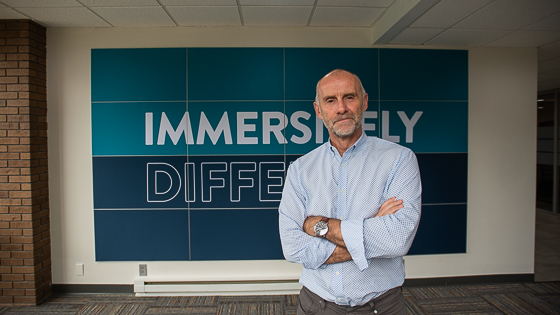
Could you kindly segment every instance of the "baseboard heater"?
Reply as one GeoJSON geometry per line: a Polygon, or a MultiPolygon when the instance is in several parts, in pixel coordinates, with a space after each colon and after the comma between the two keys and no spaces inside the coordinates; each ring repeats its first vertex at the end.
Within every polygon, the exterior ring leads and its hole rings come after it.
{"type": "Polygon", "coordinates": [[[218,295],[222,296],[229,295],[277,295],[298,294],[302,286],[297,279],[294,280],[261,280],[239,281],[166,281],[144,280],[136,280],[134,283],[134,293],[138,296],[203,296],[218,295]]]}

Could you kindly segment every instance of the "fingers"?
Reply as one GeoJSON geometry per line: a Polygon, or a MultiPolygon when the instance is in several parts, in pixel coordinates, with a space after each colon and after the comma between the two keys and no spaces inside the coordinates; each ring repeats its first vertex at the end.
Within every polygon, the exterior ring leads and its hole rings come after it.
{"type": "Polygon", "coordinates": [[[403,205],[403,201],[399,199],[396,199],[396,197],[392,197],[388,199],[381,205],[381,206],[378,212],[375,216],[375,217],[379,217],[392,214],[404,207],[403,205]]]}

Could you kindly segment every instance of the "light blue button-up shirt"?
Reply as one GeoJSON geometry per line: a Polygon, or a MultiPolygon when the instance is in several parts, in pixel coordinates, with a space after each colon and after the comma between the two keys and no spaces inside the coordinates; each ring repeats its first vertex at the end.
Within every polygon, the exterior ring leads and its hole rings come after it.
{"type": "Polygon", "coordinates": [[[361,138],[341,156],[335,147],[328,142],[298,159],[289,167],[279,209],[279,225],[284,257],[291,262],[302,264],[304,268],[300,280],[303,285],[326,300],[343,305],[361,305],[395,287],[402,285],[405,277],[403,257],[409,250],[418,227],[421,209],[421,181],[416,157],[411,150],[397,144],[374,137],[368,137],[363,132],[361,138]],[[324,264],[337,246],[325,239],[308,235],[302,229],[305,219],[310,216],[322,216],[341,220],[341,232],[348,250],[352,257],[351,261],[333,264],[324,264]],[[394,196],[403,200],[404,207],[393,214],[374,218],[383,202],[394,196]]]}

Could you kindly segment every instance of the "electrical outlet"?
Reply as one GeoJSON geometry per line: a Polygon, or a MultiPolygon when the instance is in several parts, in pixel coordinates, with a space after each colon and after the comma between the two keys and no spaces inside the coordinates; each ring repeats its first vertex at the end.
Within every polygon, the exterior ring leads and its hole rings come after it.
{"type": "Polygon", "coordinates": [[[139,276],[147,276],[147,265],[145,264],[139,264],[139,276]]]}

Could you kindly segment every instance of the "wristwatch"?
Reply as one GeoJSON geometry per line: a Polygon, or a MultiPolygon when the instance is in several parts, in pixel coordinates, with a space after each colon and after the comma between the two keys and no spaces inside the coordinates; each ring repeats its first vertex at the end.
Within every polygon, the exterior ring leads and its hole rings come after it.
{"type": "Polygon", "coordinates": [[[328,222],[330,219],[331,218],[326,218],[324,217],[314,225],[315,236],[325,238],[327,233],[328,233],[328,222]]]}

